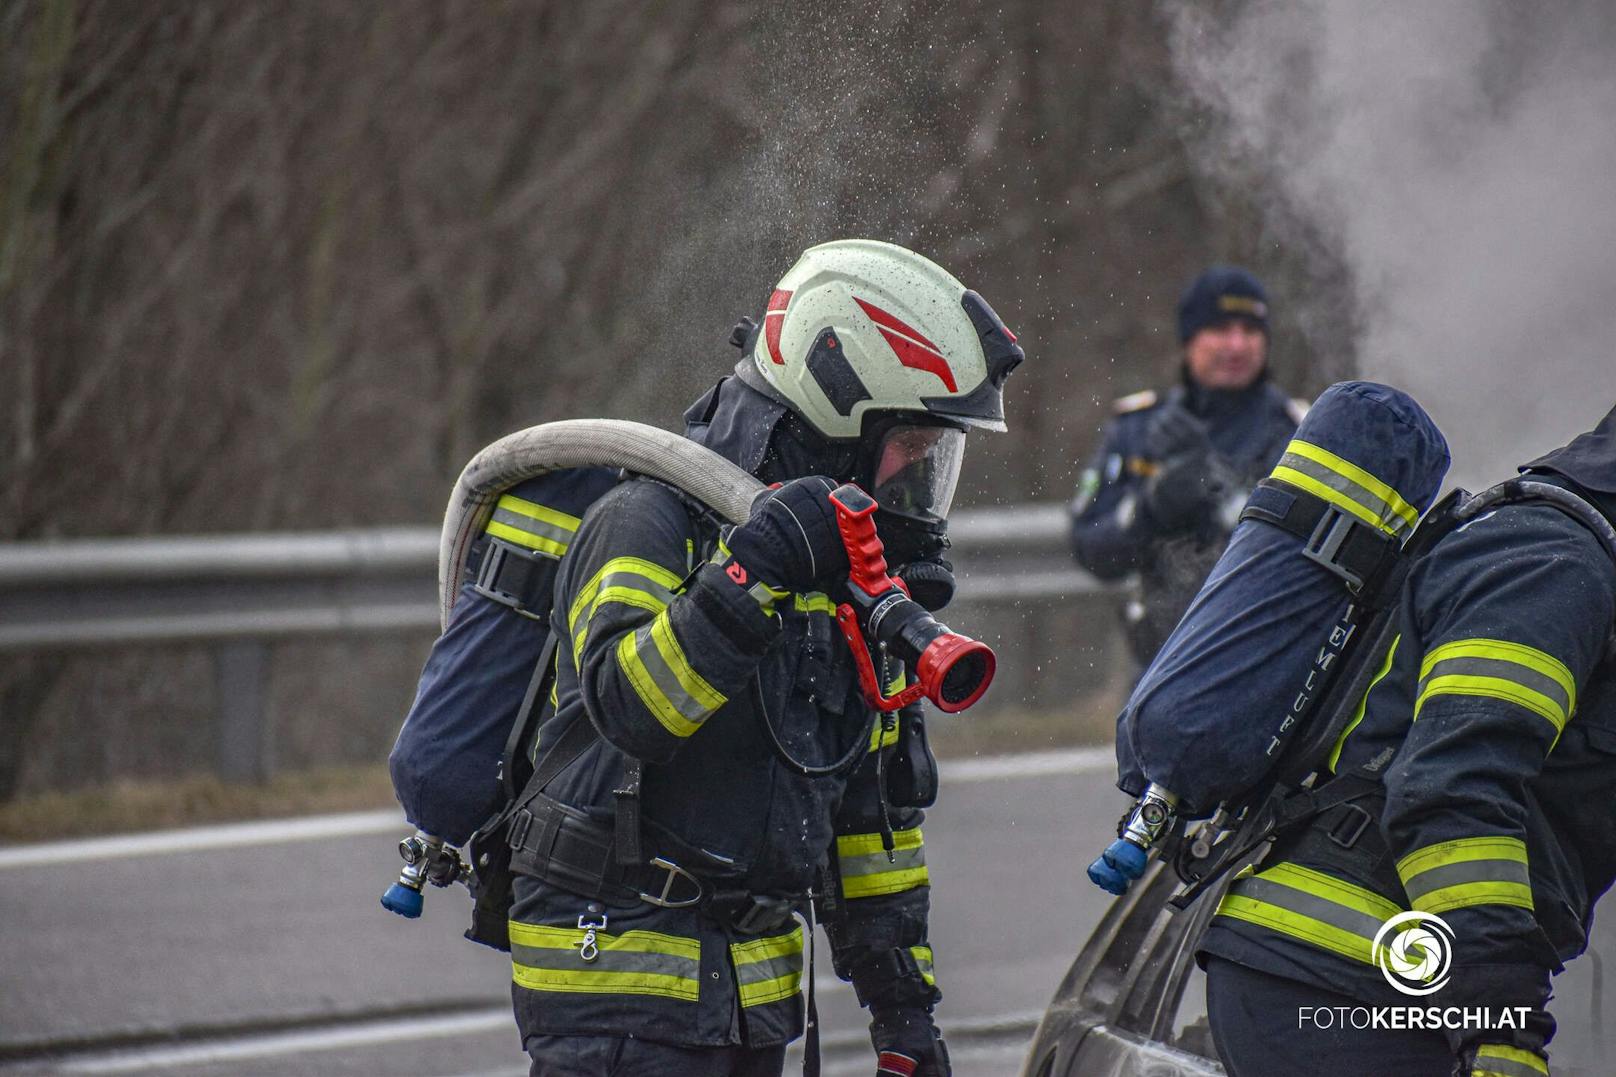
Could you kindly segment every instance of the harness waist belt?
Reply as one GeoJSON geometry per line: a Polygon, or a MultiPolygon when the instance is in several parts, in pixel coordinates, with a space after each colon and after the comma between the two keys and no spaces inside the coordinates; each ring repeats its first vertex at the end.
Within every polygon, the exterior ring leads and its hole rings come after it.
{"type": "Polygon", "coordinates": [[[613,825],[593,820],[587,813],[541,794],[513,815],[509,835],[512,869],[590,899],[627,907],[642,902],[666,908],[695,907],[746,934],[760,934],[778,930],[807,899],[807,895],[760,895],[741,886],[722,859],[682,842],[666,830],[646,821],[650,849],[645,860],[627,864],[618,862],[613,825]]]}

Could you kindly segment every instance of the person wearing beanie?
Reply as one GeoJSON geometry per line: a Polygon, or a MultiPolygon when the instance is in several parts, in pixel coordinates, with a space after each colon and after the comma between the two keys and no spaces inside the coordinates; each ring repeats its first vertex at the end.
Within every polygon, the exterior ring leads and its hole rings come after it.
{"type": "Polygon", "coordinates": [[[1073,551],[1078,563],[1103,581],[1131,577],[1121,614],[1130,647],[1140,669],[1147,665],[1185,611],[1227,541],[1249,490],[1278,460],[1307,407],[1272,384],[1267,363],[1271,304],[1263,284],[1248,270],[1219,264],[1204,271],[1183,292],[1176,312],[1183,361],[1179,383],[1163,391],[1147,389],[1116,400],[1098,452],[1083,473],[1070,510],[1073,551]]]}

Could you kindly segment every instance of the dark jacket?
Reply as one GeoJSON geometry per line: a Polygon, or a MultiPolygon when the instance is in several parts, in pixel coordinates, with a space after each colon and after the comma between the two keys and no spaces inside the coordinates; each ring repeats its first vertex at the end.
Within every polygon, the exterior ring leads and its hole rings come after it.
{"type": "MultiPolygon", "coordinates": [[[[883,850],[877,759],[891,747],[859,694],[852,660],[834,622],[833,605],[824,594],[787,596],[770,613],[710,562],[718,527],[675,490],[642,478],[613,489],[587,512],[557,578],[552,621],[559,643],[554,713],[541,727],[541,753],[576,722],[593,722],[599,738],[548,786],[548,795],[607,823],[630,755],[644,762],[642,804],[648,857],[670,852],[659,835],[674,835],[681,851],[699,850],[728,887],[802,899],[834,858],[846,912],[828,924],[837,968],[872,1007],[928,1006],[937,998],[926,932],[929,889],[917,809],[892,809],[893,856],[883,850]],[[767,721],[793,756],[812,764],[840,758],[857,738],[869,738],[865,761],[849,777],[809,777],[784,765],[768,739],[767,721]]],[[[524,1035],[606,1032],[689,1046],[781,1043],[802,1031],[802,929],[783,926],[753,937],[697,909],[664,909],[641,903],[607,908],[596,961],[582,961],[580,917],[592,915],[586,898],[536,878],[518,876],[511,928],[517,1016],[524,1035]]]]}
{"type": "Polygon", "coordinates": [[[1071,509],[1071,538],[1077,562],[1104,581],[1138,573],[1139,589],[1123,614],[1132,647],[1141,666],[1148,664],[1188,606],[1229,537],[1245,494],[1277,461],[1307,408],[1264,379],[1240,392],[1209,391],[1187,383],[1163,393],[1146,391],[1116,400],[1099,449],[1083,473],[1071,509]],[[1210,506],[1190,527],[1169,532],[1159,527],[1140,507],[1145,485],[1161,463],[1148,438],[1152,418],[1163,408],[1184,408],[1204,423],[1221,468],[1229,473],[1232,496],[1210,506]]]}
{"type": "MultiPolygon", "coordinates": [[[[1402,593],[1396,646],[1338,745],[1331,765],[1341,774],[1391,750],[1383,805],[1370,801],[1374,826],[1349,848],[1321,837],[1340,817],[1279,841],[1258,871],[1234,882],[1202,944],[1202,952],[1376,1003],[1541,1008],[1548,998],[1550,975],[1585,948],[1594,903],[1616,877],[1616,671],[1608,647],[1616,617],[1616,568],[1590,530],[1551,506],[1528,503],[1500,507],[1442,539],[1413,569],[1402,593]],[[1372,960],[1371,941],[1383,920],[1409,908],[1439,915],[1453,929],[1453,978],[1438,996],[1411,999],[1394,993],[1372,960]]],[[[1537,1031],[1519,1041],[1524,1048],[1542,1048],[1537,1031]]]]}

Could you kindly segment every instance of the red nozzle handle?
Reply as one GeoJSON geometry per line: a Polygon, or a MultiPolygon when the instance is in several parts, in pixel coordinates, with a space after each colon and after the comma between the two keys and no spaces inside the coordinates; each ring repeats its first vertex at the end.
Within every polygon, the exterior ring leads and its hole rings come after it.
{"type": "Polygon", "coordinates": [[[853,607],[846,602],[837,607],[837,620],[854,659],[865,701],[878,711],[887,712],[898,710],[926,694],[923,684],[918,680],[892,696],[885,696],[876,676],[871,658],[853,607]]]}
{"type": "Polygon", "coordinates": [[[876,530],[873,516],[878,506],[875,500],[855,484],[845,483],[828,495],[836,509],[839,529],[848,557],[850,581],[872,597],[894,585],[888,576],[883,545],[876,530]]]}

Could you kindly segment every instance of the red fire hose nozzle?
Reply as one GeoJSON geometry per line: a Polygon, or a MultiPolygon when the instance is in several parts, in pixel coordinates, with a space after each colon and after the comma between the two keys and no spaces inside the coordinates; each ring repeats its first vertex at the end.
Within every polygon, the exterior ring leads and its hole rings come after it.
{"type": "Polygon", "coordinates": [[[883,548],[872,518],[878,504],[855,484],[843,484],[829,495],[837,511],[838,523],[849,560],[849,593],[852,601],[838,605],[837,620],[853,654],[866,700],[880,711],[896,710],[924,696],[945,712],[955,713],[973,706],[986,691],[996,670],[996,657],[989,646],[953,631],[933,618],[926,609],[910,599],[901,582],[887,574],[883,548]],[[916,682],[892,696],[883,696],[865,638],[880,642],[915,671],[916,682]]]}

